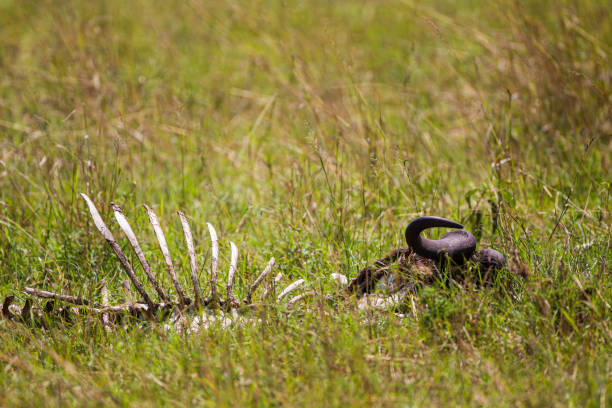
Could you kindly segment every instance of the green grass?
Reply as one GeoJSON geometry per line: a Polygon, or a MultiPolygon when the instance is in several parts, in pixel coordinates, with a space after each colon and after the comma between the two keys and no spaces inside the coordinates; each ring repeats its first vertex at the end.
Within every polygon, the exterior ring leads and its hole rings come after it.
{"type": "Polygon", "coordinates": [[[361,268],[403,243],[403,229],[413,217],[428,214],[457,220],[476,233],[480,245],[502,249],[514,267],[528,269],[529,279],[487,288],[433,286],[415,296],[416,316],[401,318],[392,313],[359,314],[351,302],[334,307],[314,302],[307,313],[288,315],[274,308],[257,312],[263,323],[227,331],[215,329],[188,336],[149,329],[118,328],[107,334],[93,318],[43,331],[0,321],[0,406],[64,405],[187,406],[587,406],[612,406],[611,170],[612,166],[612,13],[603,0],[477,2],[472,0],[392,1],[106,2],[0,0],[0,295],[16,294],[22,304],[24,285],[94,297],[99,280],[108,280],[113,303],[122,302],[122,270],[96,230],[78,193],[89,193],[118,238],[109,203],[120,203],[166,287],[170,287],[141,204],[153,205],[162,220],[176,264],[181,265],[181,282],[188,284],[188,262],[176,210],[184,210],[190,218],[205,282],[210,244],[204,222],[214,223],[221,238],[223,275],[227,270],[230,239],[239,245],[238,295],[274,255],[286,282],[301,277],[327,294],[334,290],[328,274],[339,271],[351,278],[361,268]]]}

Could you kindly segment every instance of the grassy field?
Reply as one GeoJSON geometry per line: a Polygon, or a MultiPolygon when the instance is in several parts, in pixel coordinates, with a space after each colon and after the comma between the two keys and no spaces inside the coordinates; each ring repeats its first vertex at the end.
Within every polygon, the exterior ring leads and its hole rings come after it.
{"type": "Polygon", "coordinates": [[[459,221],[476,234],[480,246],[501,249],[510,260],[510,268],[492,288],[434,285],[416,294],[414,312],[402,317],[392,313],[359,313],[351,300],[332,307],[315,299],[304,313],[287,313],[279,306],[257,312],[262,323],[226,331],[215,328],[188,336],[154,327],[142,330],[126,327],[107,333],[98,321],[89,317],[70,325],[58,323],[48,331],[0,321],[0,406],[441,406],[612,407],[612,283],[611,273],[612,87],[612,8],[601,0],[401,1],[107,1],[101,2],[0,0],[0,296],[13,295],[23,305],[25,285],[97,298],[98,282],[107,279],[113,304],[123,302],[123,275],[112,253],[94,227],[79,192],[89,194],[128,253],[127,244],[113,220],[110,202],[121,204],[166,288],[170,285],[142,204],[153,206],[161,218],[183,285],[189,284],[188,260],[176,211],[187,213],[195,236],[203,283],[209,279],[210,243],[205,223],[212,222],[221,237],[221,275],[227,274],[230,240],[239,244],[240,256],[236,292],[240,295],[273,255],[284,284],[301,277],[320,293],[333,293],[332,271],[354,277],[358,270],[403,243],[403,228],[417,215],[437,215],[459,221]],[[517,270],[527,273],[528,279],[511,279],[517,270]]]}

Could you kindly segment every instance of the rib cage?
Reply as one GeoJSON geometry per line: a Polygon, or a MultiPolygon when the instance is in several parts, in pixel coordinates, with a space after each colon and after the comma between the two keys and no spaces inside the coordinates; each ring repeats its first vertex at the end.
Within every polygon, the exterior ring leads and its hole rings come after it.
{"type": "MultiPolygon", "coordinates": [[[[191,283],[193,287],[193,299],[189,298],[179,282],[161,224],[153,210],[145,205],[150,222],[154,231],[172,283],[179,299],[174,302],[160,286],[128,221],[120,207],[112,203],[115,218],[141,265],[147,279],[157,294],[157,301],[152,298],[136,275],[133,268],[101,216],[92,200],[85,194],[81,193],[96,227],[113,251],[134,288],[142,300],[109,306],[106,282],[102,281],[100,287],[101,305],[88,299],[27,287],[23,290],[28,296],[23,307],[12,304],[15,295],[8,295],[3,302],[0,317],[12,320],[45,325],[51,317],[61,317],[70,321],[72,315],[78,315],[84,309],[100,316],[103,326],[108,327],[114,323],[124,321],[126,317],[131,315],[142,321],[168,321],[180,327],[185,327],[185,317],[199,312],[203,312],[200,316],[196,315],[194,321],[202,322],[211,320],[206,314],[216,309],[223,318],[228,312],[235,317],[237,313],[247,311],[257,305],[253,300],[253,296],[259,286],[271,272],[275,264],[275,259],[271,258],[263,271],[251,284],[244,299],[240,300],[235,297],[233,290],[234,280],[237,269],[238,249],[234,243],[230,242],[231,253],[225,299],[217,291],[219,248],[217,233],[211,223],[207,223],[212,247],[210,285],[210,296],[203,297],[198,278],[198,267],[192,233],[184,212],[178,211],[189,257],[191,283]],[[33,306],[32,297],[49,300],[43,307],[33,306]],[[64,306],[56,307],[55,302],[62,302],[64,306]]],[[[287,286],[273,302],[281,303],[287,296],[305,283],[304,279],[298,279],[287,286]]],[[[306,291],[286,301],[288,307],[313,294],[313,291],[306,291]]]]}

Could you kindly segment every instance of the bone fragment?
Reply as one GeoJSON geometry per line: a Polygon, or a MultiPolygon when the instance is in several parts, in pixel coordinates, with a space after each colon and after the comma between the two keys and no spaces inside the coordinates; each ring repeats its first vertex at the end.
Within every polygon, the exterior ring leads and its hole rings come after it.
{"type": "Polygon", "coordinates": [[[294,297],[287,301],[287,306],[291,306],[296,303],[308,297],[316,295],[314,291],[308,291],[294,297]]]}
{"type": "Polygon", "coordinates": [[[277,300],[278,301],[282,300],[287,295],[291,292],[296,289],[304,283],[305,283],[305,279],[300,279],[296,281],[295,281],[289,285],[278,295],[277,300]]]}
{"type": "Polygon", "coordinates": [[[342,274],[338,273],[332,273],[330,276],[336,283],[340,285],[345,286],[348,284],[348,280],[346,276],[342,274]]]}
{"type": "Polygon", "coordinates": [[[255,291],[259,285],[263,280],[272,270],[275,264],[275,259],[272,257],[266,266],[264,270],[253,283],[250,287],[245,300],[245,304],[251,304],[252,300],[252,296],[255,291]]]}
{"type": "MultiPolygon", "coordinates": [[[[105,308],[109,306],[109,298],[107,286],[105,281],[104,279],[101,283],[101,292],[102,304],[103,308],[105,308]]],[[[105,329],[105,330],[109,331],[110,327],[110,320],[108,312],[104,311],[102,314],[102,324],[105,329]]]]}

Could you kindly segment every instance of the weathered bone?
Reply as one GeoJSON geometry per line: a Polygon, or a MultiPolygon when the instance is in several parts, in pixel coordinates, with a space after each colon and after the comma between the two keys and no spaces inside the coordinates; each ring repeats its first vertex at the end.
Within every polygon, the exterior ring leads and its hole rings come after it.
{"type": "MultiPolygon", "coordinates": [[[[29,287],[25,287],[24,292],[28,294],[33,295],[40,298],[49,299],[60,300],[67,303],[80,306],[92,306],[99,309],[99,306],[89,300],[69,295],[59,294],[52,292],[37,289],[29,287]]],[[[53,310],[53,305],[51,305],[51,310],[53,310]]]]}
{"type": "Polygon", "coordinates": [[[266,266],[264,270],[253,283],[250,287],[245,300],[245,304],[250,304],[252,299],[253,294],[259,285],[263,280],[272,270],[275,264],[275,258],[272,257],[266,266]]]}
{"type": "Polygon", "coordinates": [[[299,294],[287,301],[287,306],[290,307],[296,303],[308,297],[314,296],[316,292],[312,291],[310,291],[299,294]]]}
{"type": "Polygon", "coordinates": [[[117,243],[112,234],[102,219],[94,204],[86,194],[82,193],[80,194],[86,202],[95,225],[111,247],[119,260],[123,268],[135,287],[149,306],[149,307],[153,308],[154,304],[145,290],[137,278],[131,266],[127,260],[120,247],[117,243]]]}
{"type": "Polygon", "coordinates": [[[146,259],[138,241],[129,223],[123,213],[122,208],[111,202],[115,217],[120,227],[124,233],[135,253],[148,279],[151,283],[162,301],[167,302],[171,300],[165,295],[151,271],[150,266],[146,259]]]}
{"type": "Polygon", "coordinates": [[[53,299],[46,303],[44,309],[45,313],[51,313],[55,308],[55,300],[59,300],[71,304],[79,306],[87,306],[88,309],[96,313],[115,312],[124,312],[133,310],[140,311],[146,311],[162,309],[174,304],[156,304],[151,310],[147,304],[138,302],[121,305],[104,305],[104,297],[105,285],[101,288],[102,296],[102,306],[88,300],[68,295],[26,287],[24,290],[27,294],[45,299],[53,299]]]}
{"type": "Polygon", "coordinates": [[[235,303],[235,299],[233,295],[233,285],[237,264],[238,255],[238,251],[236,245],[232,242],[230,242],[231,252],[230,265],[228,275],[228,281],[226,289],[227,295],[227,304],[231,305],[235,303]]]}
{"type": "Polygon", "coordinates": [[[188,302],[184,293],[179,284],[169,251],[169,249],[162,229],[159,221],[156,215],[150,207],[146,205],[144,205],[157,238],[159,245],[161,251],[167,266],[167,269],[178,295],[181,306],[188,304],[188,302]]]}
{"type": "Polygon", "coordinates": [[[208,228],[212,243],[211,264],[211,282],[210,280],[211,288],[211,294],[210,303],[214,305],[217,303],[216,282],[217,278],[218,264],[219,251],[218,240],[216,232],[213,226],[209,223],[206,224],[208,228]]]}
{"type": "Polygon", "coordinates": [[[183,212],[179,211],[178,212],[181,222],[188,251],[190,262],[190,266],[192,283],[194,288],[194,293],[195,303],[198,307],[203,305],[202,302],[202,297],[198,279],[198,274],[197,261],[193,239],[193,236],[189,225],[185,215],[183,212]]]}
{"type": "MultiPolygon", "coordinates": [[[[103,308],[107,308],[109,305],[109,297],[106,282],[104,279],[101,283],[101,296],[102,304],[103,308]]],[[[102,314],[102,324],[104,328],[108,331],[110,328],[110,320],[108,312],[104,311],[102,314]]]]}
{"type": "Polygon", "coordinates": [[[282,300],[287,295],[291,292],[296,289],[304,283],[305,283],[305,279],[300,279],[295,281],[289,285],[278,295],[277,300],[278,301],[282,300]]]}

